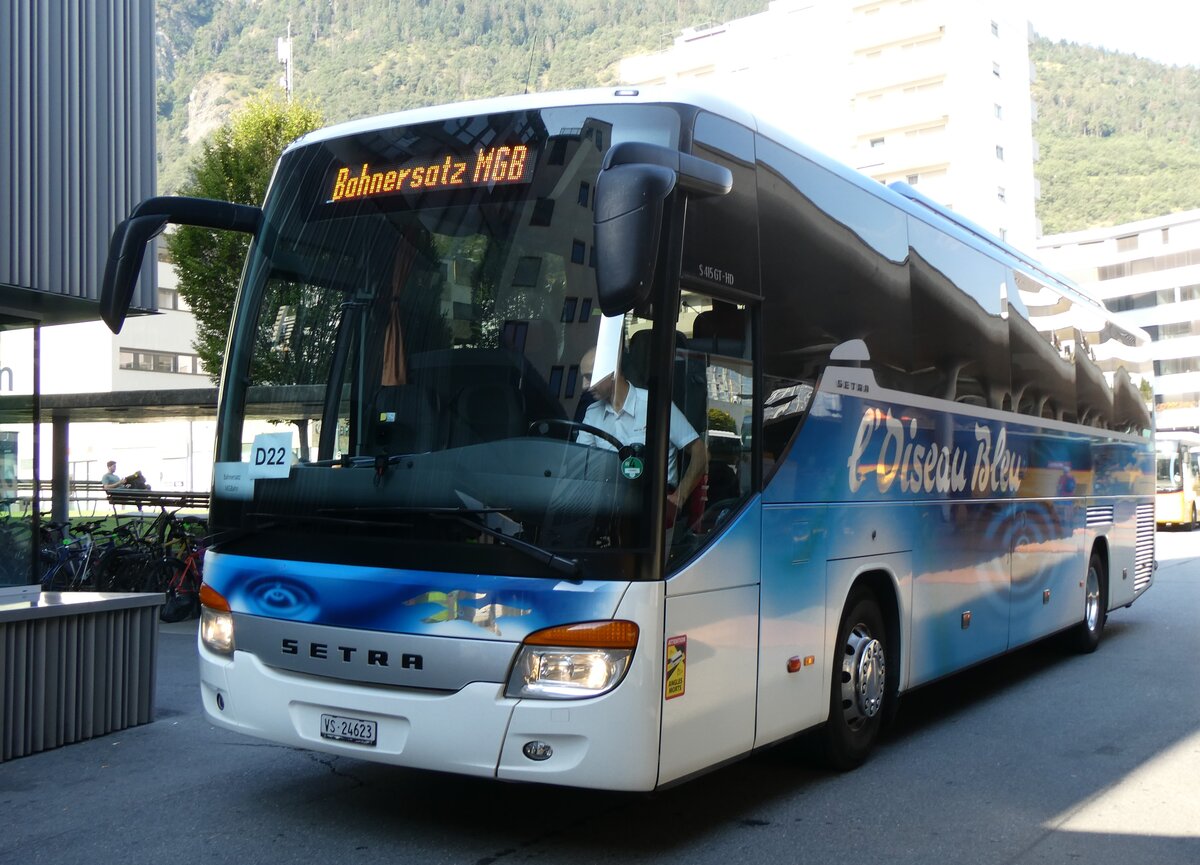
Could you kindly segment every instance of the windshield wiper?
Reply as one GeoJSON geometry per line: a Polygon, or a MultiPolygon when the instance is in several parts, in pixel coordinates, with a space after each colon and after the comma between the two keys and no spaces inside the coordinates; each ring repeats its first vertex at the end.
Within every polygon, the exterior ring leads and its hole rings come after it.
{"type": "Polygon", "coordinates": [[[479,530],[485,534],[545,564],[554,570],[570,576],[578,576],[580,568],[578,561],[571,558],[560,556],[540,546],[515,538],[487,525],[483,520],[476,518],[477,513],[498,513],[501,509],[462,509],[435,510],[428,513],[431,517],[456,521],[479,530]]]}
{"type": "Polygon", "coordinates": [[[351,456],[341,456],[333,458],[296,463],[302,467],[332,467],[355,468],[385,467],[399,462],[414,455],[410,453],[373,456],[369,455],[351,456]]]}

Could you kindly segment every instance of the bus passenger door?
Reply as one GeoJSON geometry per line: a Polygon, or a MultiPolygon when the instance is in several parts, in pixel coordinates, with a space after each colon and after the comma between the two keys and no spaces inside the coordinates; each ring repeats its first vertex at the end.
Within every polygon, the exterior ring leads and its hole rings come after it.
{"type": "Polygon", "coordinates": [[[757,563],[760,555],[761,507],[756,499],[741,511],[716,542],[667,581],[665,608],[665,661],[659,784],[678,779],[749,751],[754,743],[759,594],[757,563]]]}

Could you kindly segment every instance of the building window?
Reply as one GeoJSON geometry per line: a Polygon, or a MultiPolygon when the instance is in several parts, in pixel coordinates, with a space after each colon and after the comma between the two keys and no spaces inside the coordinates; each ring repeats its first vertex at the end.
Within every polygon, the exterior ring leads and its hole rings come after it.
{"type": "Polygon", "coordinates": [[[573,264],[584,264],[586,256],[586,245],[583,240],[574,239],[572,243],[571,255],[570,259],[573,264]]]}
{"type": "Polygon", "coordinates": [[[192,375],[203,375],[205,371],[197,355],[162,351],[144,350],[124,347],[119,349],[119,368],[126,370],[158,372],[192,375]]]}
{"type": "Polygon", "coordinates": [[[1138,236],[1135,234],[1118,237],[1116,239],[1116,247],[1118,252],[1130,251],[1138,249],[1138,236]]]}
{"type": "Polygon", "coordinates": [[[538,274],[540,270],[541,259],[537,257],[521,257],[518,262],[513,275],[512,285],[520,287],[531,287],[536,285],[538,274]]]}
{"type": "Polygon", "coordinates": [[[1001,241],[1007,241],[1007,229],[1002,227],[998,231],[998,235],[1001,241]]]}
{"type": "Polygon", "coordinates": [[[547,162],[550,165],[564,165],[566,157],[567,139],[559,137],[553,142],[547,162]]]}
{"type": "Polygon", "coordinates": [[[548,383],[548,387],[552,395],[555,399],[559,398],[560,393],[562,386],[564,368],[561,366],[552,366],[548,383]]]}
{"type": "Polygon", "coordinates": [[[991,32],[994,37],[999,37],[999,27],[998,22],[992,20],[991,25],[991,32]]]}
{"type": "Polygon", "coordinates": [[[579,205],[585,207],[589,206],[590,196],[590,184],[585,181],[581,181],[577,199],[579,205]]]}
{"type": "Polygon", "coordinates": [[[1005,188],[1001,186],[1002,187],[997,187],[997,197],[1000,202],[1006,202],[1006,193],[1005,188]]]}
{"type": "Polygon", "coordinates": [[[530,218],[529,224],[532,226],[551,226],[555,204],[555,200],[548,198],[540,198],[535,201],[530,218]]]}
{"type": "Polygon", "coordinates": [[[180,295],[177,290],[167,288],[159,287],[157,291],[157,305],[159,310],[177,310],[181,308],[180,295]]]}
{"type": "Polygon", "coordinates": [[[1001,105],[997,103],[994,106],[994,115],[996,119],[1003,119],[1003,110],[1001,105]]]}
{"type": "Polygon", "coordinates": [[[567,297],[564,300],[560,321],[564,323],[569,323],[574,321],[575,314],[578,302],[578,299],[574,297],[567,297]]]}
{"type": "Polygon", "coordinates": [[[572,398],[575,396],[579,378],[579,369],[578,365],[571,365],[567,371],[566,386],[564,398],[572,398]]]}
{"type": "Polygon", "coordinates": [[[993,75],[998,78],[1000,77],[1000,67],[999,63],[993,62],[993,75]]]}
{"type": "Polygon", "coordinates": [[[883,146],[886,140],[882,137],[870,138],[870,148],[877,148],[883,146]]]}
{"type": "Polygon", "coordinates": [[[1165,227],[1161,229],[1161,243],[1165,245],[1169,243],[1169,227],[1165,227]]]}
{"type": "Polygon", "coordinates": [[[999,160],[1004,161],[1004,151],[1003,146],[997,145],[995,149],[996,157],[999,160]]]}
{"type": "Polygon", "coordinates": [[[920,175],[918,174],[910,174],[906,176],[906,182],[910,185],[915,185],[918,183],[920,175]]]}
{"type": "Polygon", "coordinates": [[[580,306],[579,321],[581,323],[587,323],[590,319],[592,308],[592,298],[584,298],[580,306]]]}
{"type": "Polygon", "coordinates": [[[501,333],[501,341],[503,346],[518,354],[524,354],[528,331],[528,321],[509,320],[504,323],[501,333]]]}

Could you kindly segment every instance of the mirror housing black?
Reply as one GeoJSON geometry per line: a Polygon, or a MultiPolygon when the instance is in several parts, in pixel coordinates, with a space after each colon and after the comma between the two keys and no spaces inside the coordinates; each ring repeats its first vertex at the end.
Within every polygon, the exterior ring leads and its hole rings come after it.
{"type": "Polygon", "coordinates": [[[100,295],[100,313],[103,320],[113,333],[119,333],[127,315],[144,257],[146,245],[170,223],[190,225],[198,227],[240,231],[256,235],[262,220],[261,208],[207,199],[180,197],[154,197],[141,202],[128,217],[119,224],[112,235],[100,295]]]}
{"type": "Polygon", "coordinates": [[[676,173],[660,166],[639,164],[619,166],[603,171],[597,181],[594,221],[597,293],[599,307],[605,316],[617,315],[639,306],[646,300],[653,282],[658,254],[664,202],[676,185],[676,173]]]}
{"type": "Polygon", "coordinates": [[[643,305],[649,297],[656,270],[665,202],[677,186],[692,195],[725,195],[732,189],[732,174],[727,168],[663,146],[637,142],[623,142],[611,148],[606,155],[597,183],[594,210],[594,223],[598,304],[605,316],[618,315],[643,305]]]}

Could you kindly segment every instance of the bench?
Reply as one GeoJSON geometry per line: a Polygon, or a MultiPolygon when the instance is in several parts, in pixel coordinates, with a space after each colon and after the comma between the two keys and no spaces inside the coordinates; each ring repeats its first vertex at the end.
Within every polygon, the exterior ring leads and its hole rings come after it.
{"type": "Polygon", "coordinates": [[[105,491],[115,514],[119,506],[143,508],[151,507],[163,510],[195,509],[207,511],[210,501],[210,492],[181,491],[177,492],[118,488],[105,491]]]}
{"type": "MultiPolygon", "coordinates": [[[[73,480],[68,481],[68,494],[69,502],[74,504],[78,513],[83,514],[85,505],[90,505],[88,516],[94,516],[97,504],[105,500],[105,490],[100,480],[73,480]]],[[[2,502],[7,505],[18,503],[26,516],[32,505],[34,488],[33,479],[19,479],[16,483],[16,497],[2,502]]],[[[37,485],[38,499],[42,509],[48,507],[53,495],[53,480],[42,478],[37,485]]]]}

